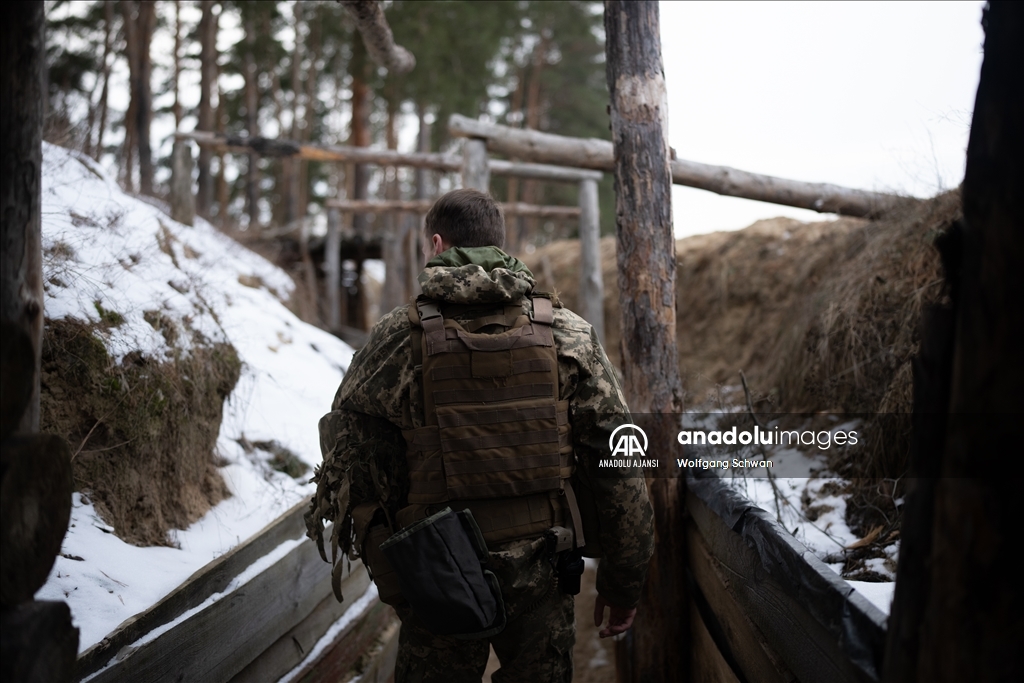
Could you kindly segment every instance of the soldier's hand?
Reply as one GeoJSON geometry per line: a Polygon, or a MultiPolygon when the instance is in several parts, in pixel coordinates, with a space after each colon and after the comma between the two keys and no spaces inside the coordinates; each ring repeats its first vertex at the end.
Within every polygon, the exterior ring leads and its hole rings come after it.
{"type": "Polygon", "coordinates": [[[595,627],[600,627],[604,620],[604,612],[606,607],[610,609],[609,625],[598,633],[601,639],[617,635],[626,631],[631,627],[637,611],[637,608],[622,608],[610,604],[599,594],[595,600],[594,621],[595,627]]]}

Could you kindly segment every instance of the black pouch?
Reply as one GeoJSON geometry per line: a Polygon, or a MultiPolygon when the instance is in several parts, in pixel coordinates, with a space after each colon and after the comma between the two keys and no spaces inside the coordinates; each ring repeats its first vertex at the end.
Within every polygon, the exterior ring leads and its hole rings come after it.
{"type": "Polygon", "coordinates": [[[487,557],[486,545],[471,512],[466,510],[455,513],[448,507],[394,534],[380,545],[380,549],[388,559],[398,576],[402,594],[411,607],[417,620],[432,633],[467,639],[486,638],[501,632],[505,626],[505,611],[496,575],[484,567],[487,557]]]}

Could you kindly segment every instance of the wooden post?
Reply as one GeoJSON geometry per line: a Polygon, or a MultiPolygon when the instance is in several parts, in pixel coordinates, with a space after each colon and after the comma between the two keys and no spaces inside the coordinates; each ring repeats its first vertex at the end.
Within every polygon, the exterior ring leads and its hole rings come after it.
{"type": "Polygon", "coordinates": [[[335,208],[328,208],[328,229],[325,247],[326,294],[328,311],[327,316],[328,329],[335,333],[339,330],[341,323],[341,310],[340,306],[341,290],[341,266],[340,259],[341,237],[341,211],[335,208]]]}
{"type": "MultiPolygon", "coordinates": [[[[677,416],[681,411],[681,390],[676,339],[675,290],[676,264],[671,205],[672,180],[666,132],[667,103],[660,48],[658,3],[652,1],[608,0],[605,5],[606,62],[615,168],[617,258],[622,337],[621,346],[624,391],[633,414],[651,414],[649,437],[652,452],[662,451],[674,442],[677,416]]],[[[680,480],[669,477],[667,458],[661,458],[666,470],[647,482],[655,515],[655,549],[631,637],[618,642],[617,663],[620,681],[688,681],[688,609],[684,580],[685,561],[680,480]]]]}
{"type": "Polygon", "coordinates": [[[462,180],[463,187],[476,189],[485,192],[489,192],[490,170],[487,161],[487,150],[486,141],[475,138],[469,138],[464,142],[463,153],[462,180]]]}
{"type": "MultiPolygon", "coordinates": [[[[1018,65],[1024,62],[1024,6],[1010,2],[993,2],[983,11],[984,57],[972,121],[962,193],[964,218],[951,253],[955,258],[951,280],[956,316],[949,399],[943,448],[932,456],[941,460],[934,488],[931,552],[926,561],[930,576],[925,610],[916,624],[919,643],[916,666],[887,667],[888,683],[1024,680],[1024,661],[1019,654],[1024,635],[1024,588],[1020,581],[1017,557],[1020,533],[1018,520],[1019,480],[1014,470],[1024,396],[1024,362],[1019,343],[1024,334],[1024,272],[1020,269],[1024,258],[1024,208],[1020,201],[1024,180],[1020,159],[1024,152],[1024,89],[1018,65]]],[[[901,592],[908,577],[901,547],[895,609],[902,609],[901,592]]]]}
{"type": "Polygon", "coordinates": [[[579,314],[592,324],[599,339],[604,343],[604,317],[603,306],[604,294],[600,255],[600,234],[598,192],[597,181],[590,179],[579,182],[579,204],[581,212],[579,225],[580,257],[579,314]]]}
{"type": "Polygon", "coordinates": [[[175,220],[186,225],[192,226],[194,222],[196,207],[195,197],[192,192],[192,173],[193,163],[190,143],[183,140],[176,140],[172,148],[170,194],[171,217],[175,220]]]}

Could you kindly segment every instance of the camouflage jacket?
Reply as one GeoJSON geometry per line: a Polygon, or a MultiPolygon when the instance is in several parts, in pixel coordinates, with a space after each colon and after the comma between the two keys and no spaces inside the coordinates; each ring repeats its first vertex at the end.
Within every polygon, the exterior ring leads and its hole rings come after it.
{"type": "MultiPolygon", "coordinates": [[[[333,401],[332,410],[320,420],[320,438],[324,461],[313,476],[318,488],[307,517],[308,535],[322,545],[323,521],[336,521],[332,547],[352,554],[350,510],[362,502],[380,500],[392,515],[403,505],[408,488],[403,431],[424,426],[423,400],[418,369],[414,368],[411,350],[411,329],[406,305],[389,312],[374,326],[367,344],[356,354],[333,401]]],[[[623,422],[627,408],[612,367],[590,324],[555,301],[552,329],[557,351],[561,400],[569,400],[574,449],[580,476],[588,476],[599,513],[603,554],[598,570],[597,589],[607,601],[626,608],[637,605],[653,547],[653,515],[644,479],[637,470],[597,470],[598,460],[608,457],[610,431],[623,422]]],[[[431,260],[419,277],[424,296],[451,303],[521,303],[528,313],[536,280],[523,263],[494,247],[452,248],[431,260]]]]}

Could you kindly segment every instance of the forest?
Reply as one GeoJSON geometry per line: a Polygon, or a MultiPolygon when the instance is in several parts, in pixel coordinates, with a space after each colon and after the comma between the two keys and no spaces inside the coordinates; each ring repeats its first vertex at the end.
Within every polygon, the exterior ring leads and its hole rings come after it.
{"type": "MultiPolygon", "coordinates": [[[[416,67],[411,73],[392,75],[369,59],[348,13],[336,2],[145,2],[141,1],[47,2],[48,97],[44,138],[115,167],[126,190],[166,198],[174,130],[202,130],[221,134],[392,149],[402,145],[421,151],[450,149],[452,143],[445,125],[451,113],[570,136],[608,138],[601,2],[492,2],[390,2],[385,13],[396,42],[415,55],[416,67]]],[[[305,219],[325,227],[324,201],[330,197],[359,199],[433,196],[423,184],[450,186],[450,181],[406,171],[374,171],[360,165],[345,170],[331,164],[222,153],[204,146],[197,157],[196,211],[224,228],[252,233],[286,230],[305,219]]],[[[557,186],[511,179],[495,185],[494,194],[509,202],[566,203],[557,186]]],[[[531,226],[515,243],[520,249],[551,240],[555,226],[531,226]]],[[[600,194],[604,201],[605,233],[612,228],[610,178],[600,194]]]]}

